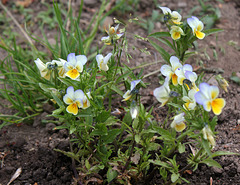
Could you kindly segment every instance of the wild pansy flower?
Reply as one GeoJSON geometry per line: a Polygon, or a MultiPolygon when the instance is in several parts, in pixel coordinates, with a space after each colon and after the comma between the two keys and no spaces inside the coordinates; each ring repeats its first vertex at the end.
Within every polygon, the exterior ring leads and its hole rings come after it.
{"type": "Polygon", "coordinates": [[[50,63],[46,63],[46,64],[42,62],[42,61],[38,58],[34,61],[38,68],[40,72],[41,77],[46,78],[44,79],[50,80],[50,74],[51,72],[48,68],[48,64],[50,63]]]}
{"type": "Polygon", "coordinates": [[[193,69],[191,65],[189,64],[185,64],[181,67],[176,69],[178,70],[175,71],[175,75],[176,74],[178,78],[177,77],[178,81],[178,84],[183,85],[183,80],[186,79],[185,73],[188,71],[192,72],[193,69]]]}
{"type": "Polygon", "coordinates": [[[153,92],[153,94],[160,103],[161,101],[161,106],[159,107],[162,107],[168,102],[170,98],[170,94],[171,92],[169,86],[169,79],[170,78],[166,77],[164,84],[158,88],[156,88],[153,92]]]}
{"type": "Polygon", "coordinates": [[[118,25],[114,27],[110,27],[110,25],[108,30],[105,29],[106,33],[107,31],[108,36],[106,37],[102,37],[101,40],[103,42],[107,45],[111,45],[117,40],[121,38],[121,36],[125,33],[121,33],[117,34],[117,31],[119,27],[119,23],[118,25]]]}
{"type": "Polygon", "coordinates": [[[193,16],[192,17],[187,19],[187,22],[188,24],[191,28],[194,36],[195,36],[199,39],[203,39],[205,37],[205,33],[201,32],[203,30],[204,26],[203,24],[197,17],[193,16]]]}
{"type": "Polygon", "coordinates": [[[213,134],[211,130],[208,126],[207,124],[202,130],[203,136],[204,139],[209,141],[212,146],[214,147],[216,144],[215,140],[214,139],[213,134]]]}
{"type": "Polygon", "coordinates": [[[171,34],[172,39],[176,40],[179,39],[180,39],[181,35],[184,35],[184,33],[182,29],[178,26],[171,26],[170,34],[171,34]]]}
{"type": "Polygon", "coordinates": [[[186,64],[176,70],[175,73],[176,74],[178,78],[177,77],[178,81],[178,84],[182,85],[185,84],[187,86],[188,90],[192,89],[196,89],[194,90],[198,91],[198,89],[195,83],[195,82],[197,79],[197,75],[193,70],[192,66],[188,64],[186,64]]]}
{"type": "Polygon", "coordinates": [[[51,62],[53,62],[57,65],[58,73],[58,74],[61,78],[65,78],[66,74],[65,76],[66,71],[64,66],[67,61],[63,59],[59,58],[59,62],[58,60],[54,60],[51,62]]]}
{"type": "Polygon", "coordinates": [[[188,96],[185,96],[181,99],[187,103],[184,103],[184,108],[187,110],[194,110],[196,106],[196,102],[195,97],[194,97],[197,91],[195,89],[191,89],[188,93],[188,96]]]}
{"type": "Polygon", "coordinates": [[[67,62],[64,65],[66,72],[66,74],[64,74],[74,80],[79,77],[80,74],[83,70],[83,66],[87,61],[87,57],[84,55],[79,55],[75,56],[75,53],[70,53],[67,58],[67,62]]]}
{"type": "Polygon", "coordinates": [[[92,99],[92,97],[89,91],[88,94],[87,92],[85,96],[85,94],[81,94],[84,96],[81,97],[83,102],[83,106],[80,108],[84,109],[88,109],[86,108],[90,107],[90,103],[89,99],[92,99]]]}
{"type": "Polygon", "coordinates": [[[104,71],[108,71],[109,68],[107,64],[112,55],[112,53],[109,53],[107,56],[103,57],[103,55],[99,54],[96,56],[96,60],[98,64],[99,69],[104,71]]]}
{"type": "Polygon", "coordinates": [[[181,24],[181,22],[180,22],[182,18],[182,16],[176,11],[171,11],[169,8],[165,7],[160,7],[159,5],[159,7],[163,12],[164,16],[165,15],[164,19],[165,21],[169,21],[170,18],[171,24],[171,22],[175,24],[181,24]],[[169,18],[168,17],[169,15],[169,18]]]}
{"type": "Polygon", "coordinates": [[[220,75],[216,75],[215,78],[217,81],[219,86],[226,92],[228,92],[228,89],[227,89],[229,85],[227,81],[219,74],[220,75]]]}
{"type": "Polygon", "coordinates": [[[175,56],[171,56],[170,59],[171,66],[167,65],[163,65],[160,70],[162,74],[163,75],[169,78],[170,79],[172,79],[173,86],[174,84],[175,86],[178,85],[178,77],[175,73],[175,72],[177,69],[182,67],[182,65],[179,61],[179,59],[175,56]]]}
{"type": "Polygon", "coordinates": [[[138,83],[140,83],[141,80],[135,80],[131,82],[131,86],[130,90],[127,91],[123,96],[124,99],[121,101],[126,101],[130,99],[135,92],[135,87],[136,87],[138,83]]]}
{"type": "Polygon", "coordinates": [[[185,119],[184,117],[184,113],[181,113],[179,114],[175,116],[174,115],[174,119],[172,123],[171,124],[171,128],[173,128],[178,132],[182,132],[186,127],[185,122],[184,124],[185,119]]]}
{"type": "Polygon", "coordinates": [[[205,83],[201,83],[199,86],[200,91],[198,91],[195,95],[196,102],[201,105],[203,105],[204,109],[209,112],[212,108],[214,114],[217,115],[221,114],[222,110],[224,107],[226,103],[224,99],[222,98],[217,98],[219,94],[219,90],[217,86],[210,86],[209,84],[205,83]]]}
{"type": "Polygon", "coordinates": [[[82,108],[83,106],[83,99],[84,95],[83,91],[79,89],[79,90],[74,91],[74,88],[71,86],[67,88],[67,93],[64,95],[63,100],[68,106],[66,110],[68,113],[72,113],[73,115],[77,115],[78,111],[78,108],[82,108]]]}

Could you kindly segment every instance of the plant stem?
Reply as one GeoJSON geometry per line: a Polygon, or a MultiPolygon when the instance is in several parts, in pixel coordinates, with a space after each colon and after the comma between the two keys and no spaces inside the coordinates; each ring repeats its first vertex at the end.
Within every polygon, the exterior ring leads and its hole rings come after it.
{"type": "MultiPolygon", "coordinates": [[[[203,148],[201,148],[194,157],[193,159],[194,163],[195,161],[199,156],[202,152],[203,150],[203,148]]],[[[183,173],[183,172],[193,166],[191,165],[193,164],[188,164],[188,165],[183,168],[184,169],[179,170],[179,173],[183,173]]]]}
{"type": "Polygon", "coordinates": [[[124,172],[127,168],[130,162],[131,158],[135,145],[136,141],[135,143],[135,134],[133,134],[133,141],[131,150],[127,161],[123,169],[122,168],[122,173],[124,173],[124,172]]]}

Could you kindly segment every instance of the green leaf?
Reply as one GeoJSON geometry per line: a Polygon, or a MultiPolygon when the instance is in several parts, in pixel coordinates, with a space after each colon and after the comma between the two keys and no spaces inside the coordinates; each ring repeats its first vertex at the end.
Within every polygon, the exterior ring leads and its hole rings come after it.
{"type": "Polygon", "coordinates": [[[177,181],[180,175],[178,174],[173,173],[171,176],[171,180],[173,183],[177,181]]]}
{"type": "Polygon", "coordinates": [[[206,160],[199,162],[202,163],[203,163],[209,166],[209,167],[213,167],[212,166],[214,167],[221,168],[223,167],[216,161],[212,159],[206,159],[206,160]]]}
{"type": "Polygon", "coordinates": [[[138,133],[136,136],[135,134],[135,139],[136,143],[140,143],[141,137],[138,133]]]}
{"type": "Polygon", "coordinates": [[[60,107],[64,107],[64,105],[62,101],[52,92],[51,93],[51,94],[53,98],[57,103],[59,106],[60,107]]]}
{"type": "Polygon", "coordinates": [[[63,107],[65,106],[61,107],[57,109],[52,112],[52,115],[58,115],[62,113],[64,111],[65,107],[63,107]]]}
{"type": "Polygon", "coordinates": [[[102,123],[106,121],[110,116],[110,111],[103,111],[96,117],[96,121],[99,123],[101,123],[102,121],[102,123]]]}
{"type": "Polygon", "coordinates": [[[170,43],[167,39],[163,38],[157,38],[157,40],[158,40],[166,45],[172,49],[175,50],[174,47],[171,42],[170,43]]]}
{"type": "Polygon", "coordinates": [[[161,55],[164,60],[165,60],[168,64],[169,62],[170,57],[171,57],[169,53],[167,52],[161,47],[156,43],[149,39],[149,41],[152,45],[161,55]]]}
{"type": "Polygon", "coordinates": [[[239,153],[237,153],[226,151],[218,151],[214,153],[210,156],[213,158],[218,156],[227,155],[240,155],[239,153]]]}
{"type": "Polygon", "coordinates": [[[210,157],[212,155],[211,150],[209,146],[209,142],[203,138],[202,139],[202,145],[205,150],[210,157]]]}
{"type": "Polygon", "coordinates": [[[155,160],[149,160],[149,162],[154,164],[160,166],[167,168],[169,168],[170,167],[168,163],[157,160],[153,161],[155,160]]]}
{"type": "Polygon", "coordinates": [[[117,177],[118,174],[119,173],[111,168],[109,168],[107,172],[107,179],[108,183],[112,181],[113,179],[117,177]]]}
{"type": "Polygon", "coordinates": [[[85,165],[88,170],[92,167],[91,166],[87,158],[85,161],[85,165]]]}
{"type": "Polygon", "coordinates": [[[112,143],[116,138],[118,134],[119,135],[121,132],[121,130],[119,129],[111,129],[113,130],[109,130],[107,134],[108,135],[104,135],[100,138],[102,139],[104,144],[112,143]]]}
{"type": "Polygon", "coordinates": [[[185,112],[187,111],[181,106],[181,105],[173,103],[168,103],[168,105],[170,105],[179,109],[185,112]]]}
{"type": "Polygon", "coordinates": [[[185,152],[185,145],[180,143],[179,142],[178,149],[180,154],[185,152]]]}
{"type": "Polygon", "coordinates": [[[172,141],[176,139],[175,138],[174,139],[169,131],[157,126],[153,126],[153,129],[159,133],[157,134],[160,134],[164,139],[172,141]]]}
{"type": "Polygon", "coordinates": [[[236,83],[240,85],[240,78],[237,76],[231,76],[230,79],[236,83]]]}
{"type": "Polygon", "coordinates": [[[170,33],[168,32],[156,32],[147,36],[150,37],[159,38],[162,37],[171,37],[170,33]]]}
{"type": "Polygon", "coordinates": [[[132,126],[134,130],[135,129],[136,130],[139,124],[139,118],[137,117],[138,118],[134,119],[132,126]]]}
{"type": "Polygon", "coordinates": [[[210,29],[202,31],[205,33],[205,36],[209,36],[208,35],[220,32],[225,31],[222,29],[210,29]]]}
{"type": "Polygon", "coordinates": [[[115,91],[117,93],[121,96],[123,96],[123,93],[117,86],[113,85],[111,86],[111,90],[115,91]]]}
{"type": "Polygon", "coordinates": [[[75,125],[71,125],[70,128],[69,134],[70,133],[71,134],[75,132],[76,130],[76,129],[75,125]]]}
{"type": "Polygon", "coordinates": [[[74,159],[80,163],[79,156],[78,155],[71,152],[69,152],[63,151],[59,149],[55,149],[53,150],[61,153],[62,153],[67,156],[74,159]]]}

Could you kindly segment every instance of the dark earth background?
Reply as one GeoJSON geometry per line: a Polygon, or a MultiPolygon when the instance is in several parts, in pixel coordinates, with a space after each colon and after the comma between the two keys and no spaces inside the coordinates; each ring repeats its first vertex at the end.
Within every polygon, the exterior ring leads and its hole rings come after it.
{"type": "MultiPolygon", "coordinates": [[[[38,185],[66,185],[74,182],[73,177],[72,163],[71,159],[53,150],[54,148],[69,151],[69,138],[67,130],[51,130],[57,125],[51,122],[52,118],[46,116],[52,112],[53,107],[47,104],[43,106],[44,112],[35,118],[31,124],[23,123],[19,125],[13,125],[0,129],[0,152],[5,152],[0,169],[0,184],[6,185],[18,168],[22,167],[22,174],[11,184],[22,185],[27,185],[31,184],[38,185]],[[44,124],[41,120],[47,120],[50,122],[44,124]]],[[[204,70],[206,73],[205,79],[209,78],[217,71],[223,71],[222,76],[229,81],[229,93],[221,91],[220,96],[224,97],[227,103],[222,114],[219,117],[218,124],[216,128],[217,133],[215,138],[217,144],[213,151],[224,150],[239,153],[240,147],[240,86],[230,80],[233,72],[240,77],[240,48],[240,41],[239,37],[240,31],[240,4],[238,0],[225,0],[222,3],[216,0],[207,2],[220,9],[221,17],[214,27],[224,29],[224,32],[218,33],[218,35],[210,35],[203,40],[198,42],[197,54],[186,61],[194,66],[194,69],[199,73],[204,70]],[[214,56],[213,50],[217,51],[218,57],[214,56]]],[[[153,65],[144,68],[144,73],[149,76],[142,81],[150,83],[147,89],[142,89],[141,93],[146,95],[141,99],[146,107],[150,106],[157,101],[152,95],[152,91],[159,86],[159,73],[149,74],[160,69],[162,59],[155,49],[148,43],[140,40],[134,39],[134,33],[147,38],[148,32],[137,24],[127,29],[127,37],[129,37],[129,44],[138,48],[147,48],[151,55],[147,55],[137,50],[129,50],[133,58],[129,65],[132,67],[145,63],[160,61],[153,65]]],[[[240,157],[235,155],[233,156],[223,156],[216,158],[223,168],[219,169],[214,167],[209,167],[203,164],[195,172],[189,171],[183,175],[187,179],[193,184],[210,184],[210,178],[214,184],[240,184],[240,157]]],[[[191,9],[199,5],[199,2],[195,0],[166,0],[157,2],[162,6],[166,6],[173,10],[178,10],[185,19],[191,9]]],[[[29,21],[29,30],[36,35],[41,36],[37,21],[34,17],[41,11],[48,10],[39,1],[31,1],[27,8],[33,10],[31,19],[29,21]]],[[[154,4],[151,0],[141,0],[133,13],[139,17],[147,19],[151,16],[153,10],[157,10],[162,13],[154,4]]],[[[86,26],[94,13],[100,4],[98,0],[85,0],[84,5],[81,22],[82,27],[86,26]]],[[[13,10],[14,1],[6,1],[5,5],[23,27],[26,16],[19,12],[13,10]]],[[[166,108],[157,108],[157,105],[153,112],[154,116],[158,121],[162,121],[166,115],[166,108]]],[[[117,12],[106,20],[105,24],[112,23],[112,18],[115,17],[121,20],[126,20],[130,13],[125,13],[117,12]]],[[[46,26],[45,31],[50,41],[54,44],[54,35],[58,33],[57,28],[50,28],[46,26]]],[[[1,104],[0,109],[0,114],[13,114],[14,110],[5,108],[4,104],[8,104],[6,100],[0,99],[1,104]]],[[[162,184],[160,175],[156,172],[151,181],[144,184],[162,184]]],[[[166,27],[159,21],[154,23],[155,27],[153,32],[162,31],[166,31],[166,27]]],[[[73,11],[77,13],[81,1],[72,1],[73,5],[73,11]]],[[[27,47],[23,36],[18,38],[17,43],[23,47],[27,47]]],[[[100,38],[105,34],[101,30],[96,38],[96,45],[101,45],[100,38]]],[[[13,22],[10,22],[12,30],[20,33],[18,29],[13,22]]],[[[6,52],[0,49],[0,58],[6,57],[6,52]]],[[[217,82],[212,77],[209,82],[213,85],[217,85],[217,82]]],[[[61,2],[63,6],[67,6],[68,2],[63,0],[61,2]]],[[[38,44],[37,47],[44,51],[44,47],[38,44]]],[[[121,102],[115,101],[116,106],[120,106],[121,102]]],[[[8,17],[1,8],[0,13],[8,17]]],[[[43,1],[51,6],[51,1],[43,1]]],[[[87,182],[84,184],[91,184],[91,182],[87,182]]]]}

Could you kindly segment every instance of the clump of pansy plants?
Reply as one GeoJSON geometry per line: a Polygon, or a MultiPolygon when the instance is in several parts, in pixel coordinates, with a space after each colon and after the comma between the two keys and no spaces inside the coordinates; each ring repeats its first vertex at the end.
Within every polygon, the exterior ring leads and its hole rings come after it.
{"type": "MultiPolygon", "coordinates": [[[[172,11],[166,7],[160,7],[164,15],[164,22],[169,30],[168,32],[159,32],[149,35],[148,40],[159,52],[167,63],[159,67],[160,76],[164,79],[162,85],[153,90],[153,94],[157,103],[146,107],[141,103],[142,89],[147,87],[141,73],[135,75],[134,71],[123,63],[122,52],[127,46],[127,33],[123,27],[125,25],[116,20],[117,26],[110,26],[106,31],[107,35],[100,39],[112,52],[102,52],[97,54],[94,59],[89,60],[83,53],[77,54],[73,52],[68,54],[67,58],[54,60],[50,62],[44,63],[39,59],[35,60],[41,76],[46,80],[39,84],[41,88],[52,95],[52,102],[56,104],[57,109],[52,113],[62,123],[54,129],[68,129],[72,144],[71,151],[61,151],[78,162],[79,176],[79,181],[85,182],[94,177],[96,182],[102,184],[112,183],[125,184],[136,184],[140,181],[150,179],[153,173],[160,173],[163,183],[171,182],[175,184],[188,181],[182,175],[187,170],[196,170],[200,162],[212,166],[221,167],[213,158],[219,155],[228,154],[227,152],[211,152],[217,144],[215,140],[215,126],[217,122],[217,116],[221,114],[226,103],[224,99],[219,97],[219,88],[203,81],[204,74],[198,75],[190,64],[185,64],[186,59],[192,54],[188,50],[197,39],[203,39],[208,35],[220,31],[216,29],[204,30],[204,24],[200,19],[194,16],[190,17],[184,22],[181,15],[176,11],[172,11]],[[174,50],[171,55],[150,38],[156,38],[174,50]],[[154,119],[157,113],[153,114],[153,110],[166,111],[166,117],[159,120],[154,119]],[[183,156],[187,162],[184,167],[180,160],[183,156]]],[[[227,81],[220,76],[215,77],[221,86],[227,91],[227,81]]]]}

